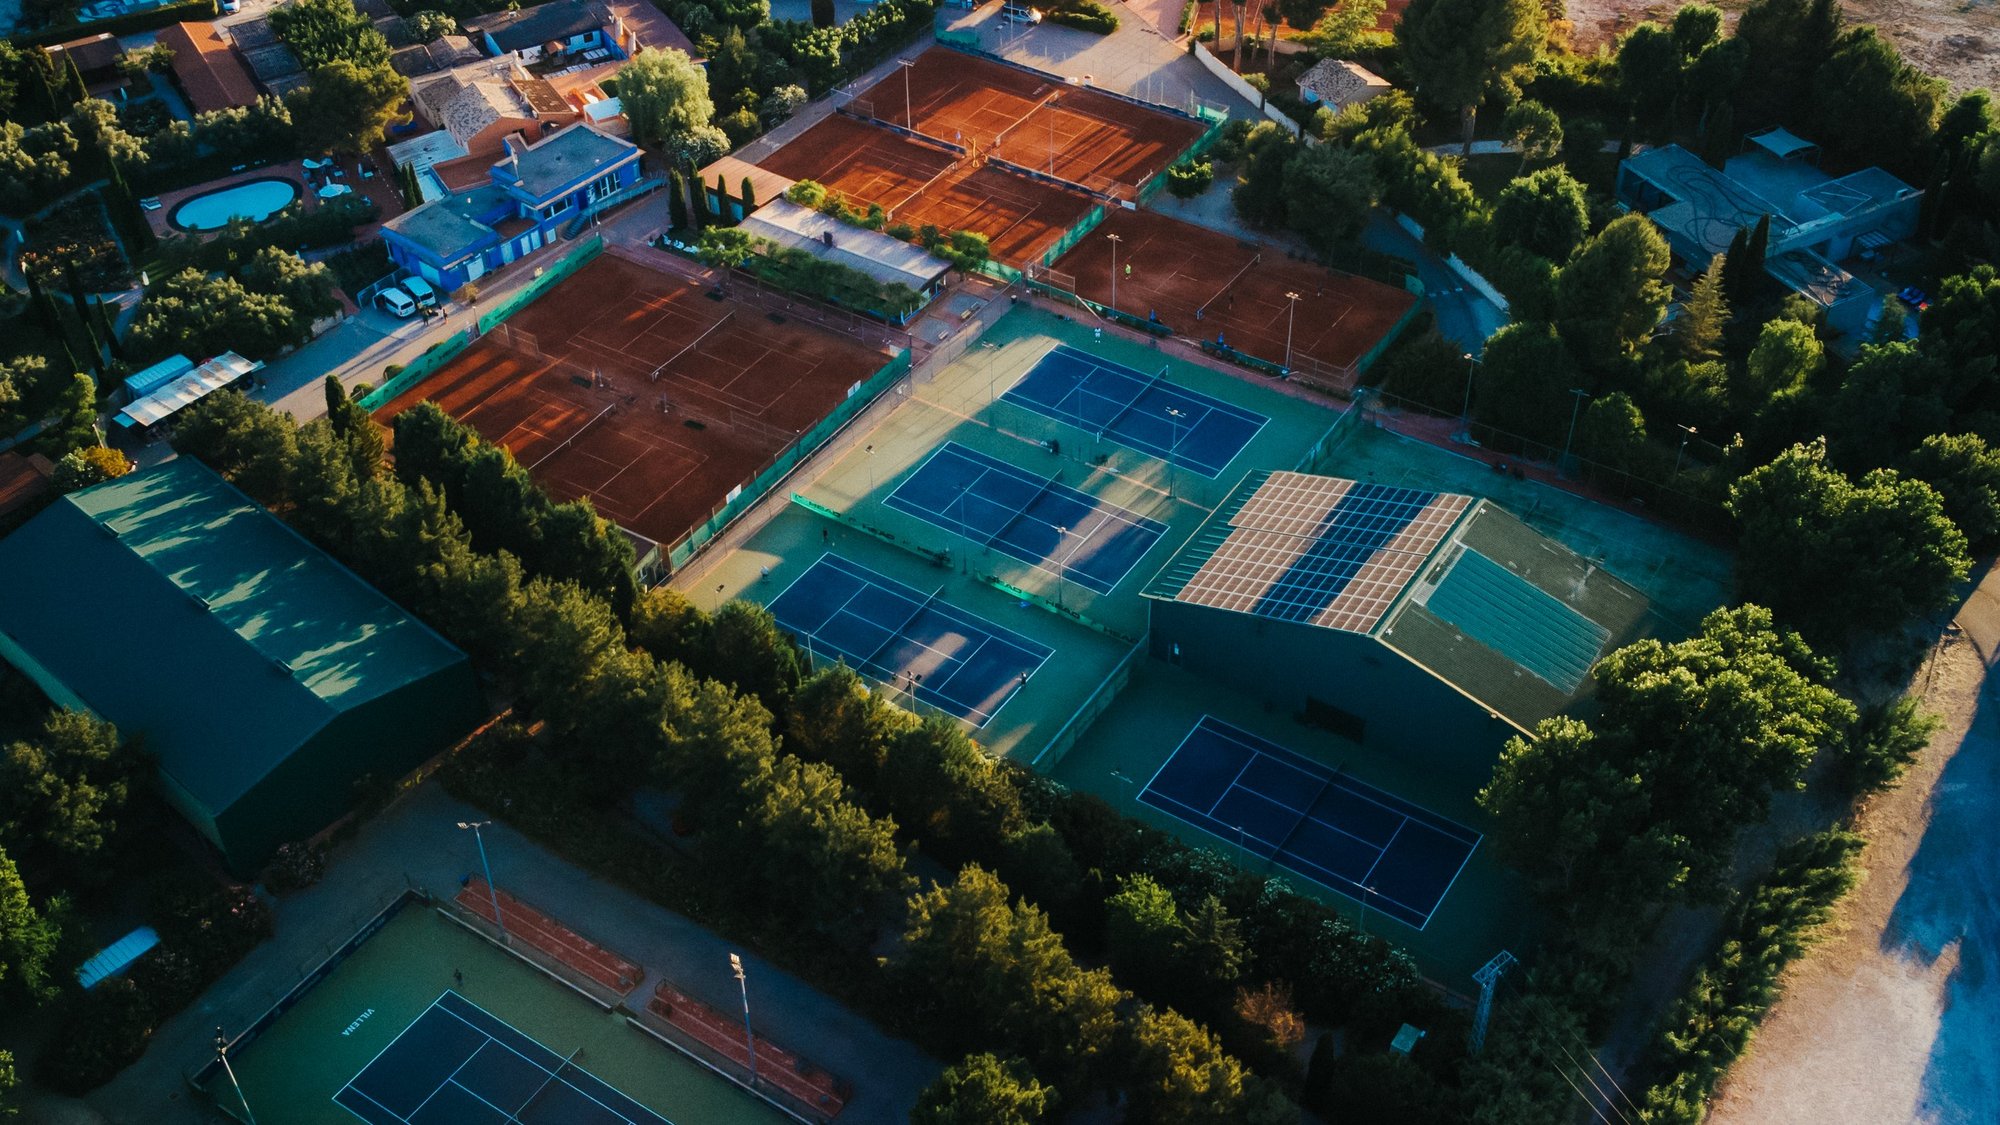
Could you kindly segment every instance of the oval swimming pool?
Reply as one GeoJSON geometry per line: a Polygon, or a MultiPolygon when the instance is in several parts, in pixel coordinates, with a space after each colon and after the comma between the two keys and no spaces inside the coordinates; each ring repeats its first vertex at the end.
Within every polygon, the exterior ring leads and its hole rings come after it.
{"type": "Polygon", "coordinates": [[[294,181],[281,178],[264,178],[245,182],[187,199],[176,206],[169,217],[170,224],[178,229],[198,232],[219,230],[238,218],[260,223],[299,198],[299,187],[294,181]]]}

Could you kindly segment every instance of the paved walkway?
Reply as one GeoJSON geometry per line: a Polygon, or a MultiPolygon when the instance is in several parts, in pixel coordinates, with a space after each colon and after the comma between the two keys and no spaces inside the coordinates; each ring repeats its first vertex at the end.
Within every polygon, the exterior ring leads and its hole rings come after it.
{"type": "MultiPolygon", "coordinates": [[[[213,1122],[185,1093],[181,1076],[209,1059],[216,1025],[235,1032],[255,1019],[408,883],[447,894],[480,865],[472,838],[454,825],[480,815],[432,783],[421,787],[337,848],[325,882],[277,901],[277,936],[257,949],[189,1008],[161,1026],[144,1058],[86,1100],[113,1125],[186,1125],[213,1122]]],[[[740,1004],[727,957],[742,951],[758,1030],[854,1082],[854,1095],[841,1116],[842,1123],[896,1125],[905,1122],[919,1092],[943,1066],[912,1043],[892,1038],[830,997],[722,937],[557,858],[499,823],[485,831],[495,881],[643,965],[649,979],[672,979],[684,992],[721,1011],[740,1004]]]]}
{"type": "Polygon", "coordinates": [[[1011,61],[1154,103],[1189,109],[1192,97],[1227,110],[1232,117],[1261,118],[1261,114],[1187,53],[1184,46],[1129,9],[1122,13],[1120,29],[1108,36],[1051,24],[1017,27],[1000,18],[1001,6],[988,4],[973,12],[952,8],[940,9],[938,29],[975,34],[983,49],[1011,61]]]}

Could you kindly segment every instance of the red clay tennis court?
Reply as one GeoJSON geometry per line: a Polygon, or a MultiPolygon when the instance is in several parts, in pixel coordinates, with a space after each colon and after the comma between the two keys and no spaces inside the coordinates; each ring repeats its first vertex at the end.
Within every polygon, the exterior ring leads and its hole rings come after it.
{"type": "Polygon", "coordinates": [[[613,251],[595,260],[480,339],[437,373],[386,405],[383,421],[426,399],[507,449],[559,500],[588,497],[604,516],[659,543],[672,544],[723,503],[729,490],[747,481],[889,359],[889,351],[732,297],[716,300],[699,282],[647,267],[613,251]]]}
{"type": "Polygon", "coordinates": [[[944,47],[934,47],[919,55],[903,73],[893,74],[860,94],[850,109],[1074,183],[1109,193],[1131,193],[1177,158],[1202,135],[1205,127],[1194,119],[1130,102],[1094,89],[944,47]]]}
{"type": "Polygon", "coordinates": [[[1293,366],[1311,371],[1317,366],[1344,372],[1388,333],[1416,300],[1405,290],[1287,256],[1278,248],[1245,243],[1233,237],[1147,211],[1115,210],[1093,231],[1054,264],[1055,270],[1074,279],[1077,294],[1102,305],[1111,305],[1113,243],[1109,236],[1116,235],[1117,309],[1143,318],[1152,313],[1182,336],[1215,341],[1219,333],[1230,347],[1273,363],[1284,363],[1289,322],[1293,366]],[[1300,294],[1294,320],[1286,293],[1300,294]]]}
{"type": "Polygon", "coordinates": [[[952,153],[847,116],[831,114],[761,161],[762,168],[793,180],[811,179],[856,203],[877,203],[886,210],[895,210],[919,190],[959,161],[952,153]]]}
{"type": "Polygon", "coordinates": [[[880,204],[895,221],[917,226],[929,223],[946,230],[970,230],[987,236],[992,258],[1019,268],[1035,261],[1090,210],[1095,201],[1083,194],[983,164],[955,163],[950,153],[882,127],[836,113],[819,122],[766,159],[761,166],[786,178],[815,180],[855,204],[880,204]]]}

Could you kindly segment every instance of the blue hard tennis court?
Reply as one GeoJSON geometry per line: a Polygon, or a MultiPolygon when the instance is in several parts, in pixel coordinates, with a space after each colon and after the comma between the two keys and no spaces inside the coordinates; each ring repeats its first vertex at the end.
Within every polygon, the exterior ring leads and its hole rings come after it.
{"type": "Polygon", "coordinates": [[[1101,594],[1109,594],[1166,531],[1166,525],[1115,506],[1060,482],[1060,477],[1044,478],[957,443],[948,441],[915,469],[886,499],[886,505],[1101,594]]]}
{"type": "Polygon", "coordinates": [[[1425,927],[1482,838],[1478,833],[1260,737],[1204,715],[1140,793],[1139,800],[1421,931],[1425,927]]]}
{"type": "Polygon", "coordinates": [[[1163,380],[1164,370],[1150,374],[1105,360],[1064,344],[1045,355],[1001,397],[1007,401],[1215,479],[1269,421],[1267,417],[1163,380]]]}
{"type": "Polygon", "coordinates": [[[983,727],[1052,655],[1052,649],[940,599],[935,591],[921,591],[830,552],[821,557],[767,605],[780,626],[805,640],[813,656],[836,655],[865,675],[901,690],[913,690],[917,700],[983,727]]]}
{"type": "Polygon", "coordinates": [[[560,1055],[449,989],[336,1094],[333,1101],[370,1125],[654,1125],[673,1124],[585,1071],[584,1061],[560,1055]]]}

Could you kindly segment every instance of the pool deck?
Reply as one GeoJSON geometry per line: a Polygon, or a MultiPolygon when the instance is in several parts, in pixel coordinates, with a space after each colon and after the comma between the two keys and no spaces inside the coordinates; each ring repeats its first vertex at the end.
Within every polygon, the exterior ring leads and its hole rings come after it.
{"type": "MultiPolygon", "coordinates": [[[[289,180],[299,187],[299,201],[309,214],[323,204],[308,183],[326,183],[325,170],[314,174],[315,179],[309,180],[307,171],[298,159],[279,163],[247,168],[198,185],[158,193],[159,209],[144,212],[148,223],[156,236],[161,238],[189,236],[204,240],[215,237],[216,231],[191,232],[174,227],[169,220],[178,205],[186,200],[253,181],[273,178],[289,180]]],[[[393,175],[386,175],[379,170],[388,166],[383,159],[376,159],[377,175],[363,180],[352,162],[343,166],[344,175],[336,181],[351,186],[355,194],[364,195],[377,205],[380,213],[376,222],[356,229],[356,241],[372,237],[380,222],[402,213],[405,209],[393,175]]]]}

